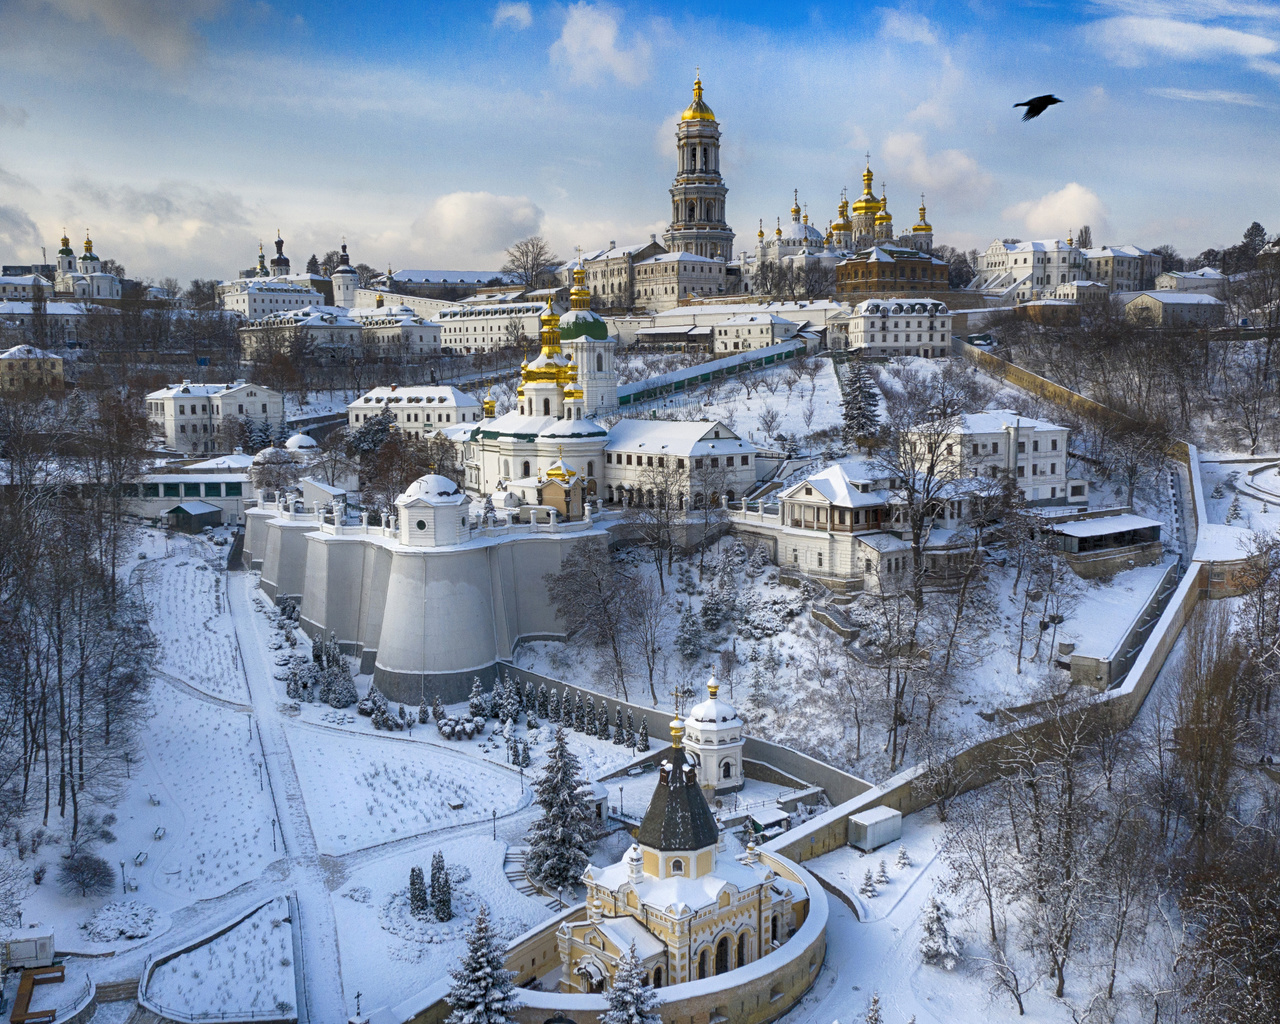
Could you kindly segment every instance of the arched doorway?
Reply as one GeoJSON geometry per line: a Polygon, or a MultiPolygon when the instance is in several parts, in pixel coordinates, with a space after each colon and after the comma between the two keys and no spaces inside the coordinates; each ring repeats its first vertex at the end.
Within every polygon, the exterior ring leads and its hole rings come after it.
{"type": "Polygon", "coordinates": [[[698,963],[698,979],[705,979],[708,975],[708,953],[705,948],[699,952],[698,963]]]}
{"type": "Polygon", "coordinates": [[[662,968],[659,966],[654,968],[653,977],[653,987],[658,988],[662,987],[663,979],[663,973],[662,968]]]}
{"type": "Polygon", "coordinates": [[[717,942],[715,957],[715,973],[718,975],[727,972],[730,968],[730,941],[728,936],[724,936],[717,942]]]}

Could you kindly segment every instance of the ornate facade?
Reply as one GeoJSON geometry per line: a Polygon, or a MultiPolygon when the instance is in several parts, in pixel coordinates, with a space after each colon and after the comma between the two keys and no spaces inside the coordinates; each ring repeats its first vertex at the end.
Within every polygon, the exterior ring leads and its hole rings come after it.
{"type": "Polygon", "coordinates": [[[683,112],[676,132],[677,152],[677,173],[671,189],[672,215],[670,226],[664,234],[664,244],[669,252],[684,252],[711,258],[729,259],[733,251],[734,232],[727,224],[725,209],[726,186],[720,172],[720,129],[713,112],[703,99],[702,83],[698,76],[693,87],[693,101],[683,112]]]}

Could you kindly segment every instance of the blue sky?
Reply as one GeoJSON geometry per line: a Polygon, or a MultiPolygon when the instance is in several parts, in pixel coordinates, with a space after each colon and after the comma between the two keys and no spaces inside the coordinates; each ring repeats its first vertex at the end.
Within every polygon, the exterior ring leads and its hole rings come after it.
{"type": "Polygon", "coordinates": [[[118,258],[136,277],[226,277],[255,261],[257,243],[282,231],[295,264],[347,237],[354,257],[381,267],[496,268],[506,244],[538,230],[563,254],[662,232],[674,166],[673,131],[700,64],[708,101],[722,124],[729,218],[740,249],[753,245],[757,223],[787,216],[794,187],[820,227],[834,217],[841,186],[856,191],[867,150],[898,225],[912,222],[923,190],[938,242],[980,248],[997,236],[1044,237],[1091,222],[1096,242],[1175,245],[1186,253],[1237,240],[1251,219],[1279,231],[1280,4],[1247,0],[1105,0],[1076,4],[995,2],[778,4],[308,2],[216,0],[0,0],[0,137],[0,261],[36,260],[42,244],[52,253],[63,225],[76,240],[90,228],[98,255],[118,258]],[[1027,125],[1012,103],[1051,91],[1066,101],[1027,125]]]}

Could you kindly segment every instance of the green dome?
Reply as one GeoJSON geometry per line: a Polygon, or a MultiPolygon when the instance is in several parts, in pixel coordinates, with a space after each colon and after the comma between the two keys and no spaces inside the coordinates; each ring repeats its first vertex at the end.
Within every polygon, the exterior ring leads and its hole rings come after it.
{"type": "Polygon", "coordinates": [[[589,310],[571,310],[560,316],[560,336],[562,342],[582,337],[587,337],[603,341],[608,339],[608,327],[600,316],[589,310]]]}

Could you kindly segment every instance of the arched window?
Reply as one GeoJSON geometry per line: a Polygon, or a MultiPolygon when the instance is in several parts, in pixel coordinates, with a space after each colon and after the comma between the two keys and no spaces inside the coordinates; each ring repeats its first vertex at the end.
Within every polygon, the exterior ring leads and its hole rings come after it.
{"type": "Polygon", "coordinates": [[[614,501],[614,491],[612,485],[608,485],[606,489],[606,499],[611,505],[614,501]]]}
{"type": "Polygon", "coordinates": [[[746,961],[746,931],[744,930],[739,936],[738,940],[737,957],[736,966],[740,967],[744,965],[746,961]]]}
{"type": "Polygon", "coordinates": [[[683,862],[680,858],[676,858],[671,861],[671,870],[672,874],[683,874],[684,869],[683,862]]]}
{"type": "Polygon", "coordinates": [[[722,766],[722,779],[728,779],[732,778],[732,762],[726,761],[722,766]]]}
{"type": "Polygon", "coordinates": [[[593,461],[588,461],[587,466],[587,477],[594,477],[594,465],[593,461]]]}
{"type": "Polygon", "coordinates": [[[696,218],[696,204],[692,201],[688,203],[688,212],[687,221],[694,221],[696,218]]]}
{"type": "Polygon", "coordinates": [[[550,398],[544,398],[543,403],[543,416],[551,416],[550,402],[550,398]]]}
{"type": "Polygon", "coordinates": [[[730,969],[730,940],[728,936],[723,936],[717,944],[715,959],[715,972],[717,975],[725,973],[730,969]]]}
{"type": "Polygon", "coordinates": [[[698,964],[698,979],[705,979],[708,975],[708,954],[705,948],[699,953],[698,964]]]}
{"type": "Polygon", "coordinates": [[[526,478],[531,475],[530,470],[531,469],[529,460],[525,460],[522,464],[522,476],[526,478]]]}
{"type": "Polygon", "coordinates": [[[731,489],[726,492],[726,497],[729,502],[733,502],[735,499],[735,492],[731,489]]]}
{"type": "Polygon", "coordinates": [[[603,372],[604,366],[603,353],[597,353],[596,358],[596,368],[597,372],[603,372]]]}
{"type": "Polygon", "coordinates": [[[503,474],[504,478],[510,478],[510,465],[509,460],[503,459],[503,474]]]}
{"type": "Polygon", "coordinates": [[[653,988],[662,988],[663,974],[662,968],[659,966],[654,968],[653,977],[653,988]]]}
{"type": "Polygon", "coordinates": [[[777,915],[773,915],[771,922],[771,940],[775,945],[779,939],[779,918],[777,915]]]}

